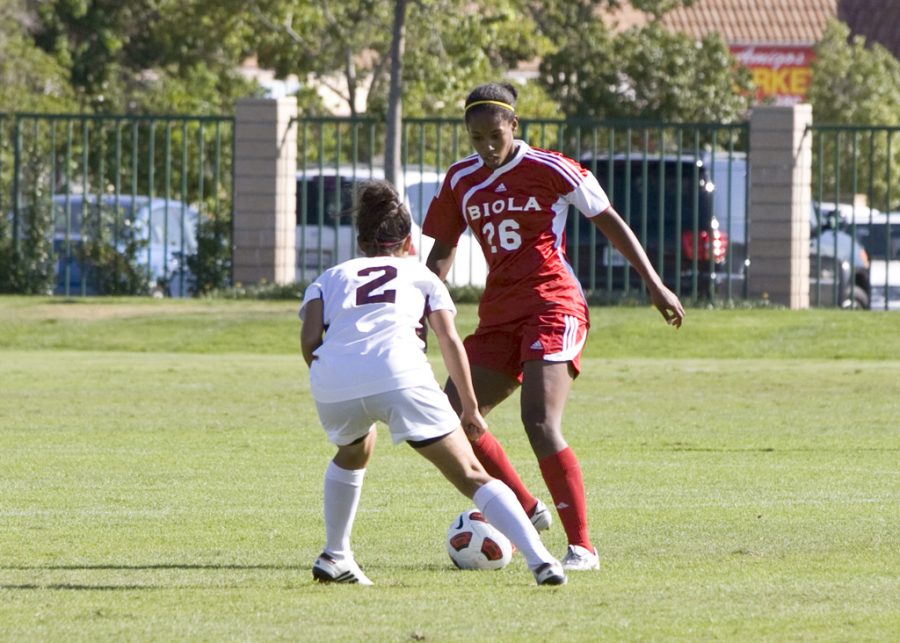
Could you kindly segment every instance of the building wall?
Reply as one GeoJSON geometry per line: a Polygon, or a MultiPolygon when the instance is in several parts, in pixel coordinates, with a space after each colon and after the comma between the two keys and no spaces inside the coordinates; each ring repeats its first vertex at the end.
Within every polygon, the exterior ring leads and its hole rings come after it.
{"type": "Polygon", "coordinates": [[[852,33],[866,38],[869,43],[876,42],[888,49],[896,58],[900,59],[900,3],[896,0],[840,0],[838,7],[838,19],[847,24],[850,28],[852,33]]]}

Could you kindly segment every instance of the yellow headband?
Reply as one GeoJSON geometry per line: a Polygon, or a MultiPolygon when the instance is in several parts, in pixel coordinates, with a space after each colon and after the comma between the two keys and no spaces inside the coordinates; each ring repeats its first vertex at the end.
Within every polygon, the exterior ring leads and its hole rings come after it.
{"type": "Polygon", "coordinates": [[[513,112],[515,112],[515,108],[508,103],[500,101],[494,100],[479,100],[471,103],[466,106],[464,112],[466,112],[473,107],[483,105],[492,105],[501,107],[513,112]]]}

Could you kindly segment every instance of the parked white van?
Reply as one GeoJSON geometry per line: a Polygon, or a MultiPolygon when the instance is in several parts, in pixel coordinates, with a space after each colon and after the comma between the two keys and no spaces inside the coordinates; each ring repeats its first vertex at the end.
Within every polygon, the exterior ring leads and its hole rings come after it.
{"type": "MultiPolygon", "coordinates": [[[[342,165],[338,167],[313,167],[297,173],[296,281],[307,282],[328,267],[359,255],[351,213],[356,185],[363,181],[373,179],[384,179],[384,167],[342,165]]],[[[403,173],[405,193],[404,198],[411,214],[413,243],[416,255],[420,261],[425,262],[434,240],[422,234],[422,222],[432,199],[439,189],[443,174],[433,170],[424,170],[409,168],[403,173]]],[[[484,286],[488,270],[480,246],[468,229],[459,242],[455,261],[447,280],[453,286],[484,286]]]]}
{"type": "Polygon", "coordinates": [[[900,211],[885,213],[872,209],[858,209],[845,215],[845,225],[851,226],[855,223],[856,236],[866,249],[870,260],[871,310],[900,310],[900,211]]]}

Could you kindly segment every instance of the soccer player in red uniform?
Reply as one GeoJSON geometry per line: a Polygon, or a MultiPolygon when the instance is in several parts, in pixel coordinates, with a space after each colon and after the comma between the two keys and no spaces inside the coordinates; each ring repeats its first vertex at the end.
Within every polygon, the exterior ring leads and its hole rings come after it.
{"type": "MultiPolygon", "coordinates": [[[[423,232],[436,240],[426,263],[443,280],[451,267],[458,240],[467,225],[479,241],[490,269],[479,308],[479,326],[464,342],[471,365],[473,382],[481,413],[485,415],[521,386],[521,420],[567,535],[568,547],[562,564],[569,570],[599,569],[599,557],[588,533],[584,485],[580,464],[562,435],[562,415],[571,386],[580,369],[580,358],[589,326],[588,304],[565,254],[565,224],[570,204],[593,222],[643,278],[653,303],[669,324],[680,328],[685,312],[677,296],[663,284],[635,235],[614,208],[595,177],[579,163],[556,152],[533,148],[515,137],[518,121],[515,110],[517,92],[509,84],[489,83],[475,88],[467,97],[464,118],[475,153],[451,165],[424,221],[423,232]]],[[[471,427],[466,431],[476,453],[490,475],[507,482],[538,529],[549,527],[550,513],[527,489],[492,433],[471,427]]],[[[460,410],[459,395],[449,380],[445,389],[455,409],[460,410]]]]}

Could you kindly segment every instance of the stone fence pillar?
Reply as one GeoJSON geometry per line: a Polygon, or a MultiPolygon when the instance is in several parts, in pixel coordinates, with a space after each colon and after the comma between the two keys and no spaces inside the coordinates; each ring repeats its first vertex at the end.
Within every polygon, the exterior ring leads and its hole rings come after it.
{"type": "Polygon", "coordinates": [[[234,249],[233,256],[234,282],[245,284],[265,282],[288,285],[296,280],[296,161],[297,155],[296,128],[292,121],[298,115],[295,96],[275,99],[248,98],[239,100],[236,106],[234,166],[234,249]]]}
{"type": "Polygon", "coordinates": [[[797,309],[809,307],[809,256],[812,147],[811,138],[806,129],[812,122],[812,105],[802,104],[788,107],[774,106],[753,108],[750,123],[750,199],[749,248],[752,263],[749,268],[749,294],[751,299],[767,298],[771,301],[797,309]]]}

